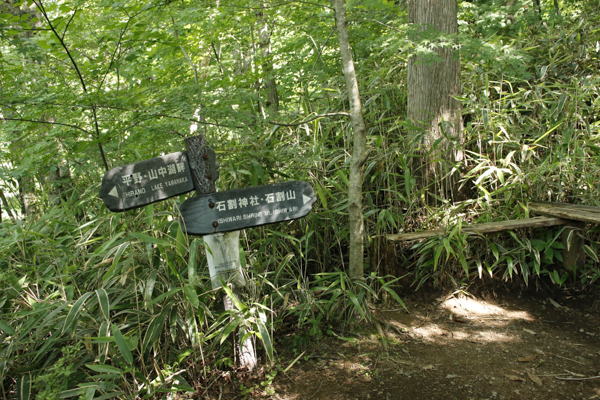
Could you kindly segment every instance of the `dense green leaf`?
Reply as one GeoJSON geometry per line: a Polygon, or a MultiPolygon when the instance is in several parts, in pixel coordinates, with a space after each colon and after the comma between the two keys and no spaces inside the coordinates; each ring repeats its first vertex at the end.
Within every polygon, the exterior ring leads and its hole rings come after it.
{"type": "Polygon", "coordinates": [[[117,325],[113,323],[112,331],[119,350],[124,359],[129,365],[133,365],[133,356],[129,348],[125,339],[117,325]]]}
{"type": "Polygon", "coordinates": [[[67,329],[71,328],[74,323],[77,320],[86,300],[95,293],[93,292],[87,292],[82,295],[73,305],[69,311],[62,330],[64,334],[67,329]]]}
{"type": "Polygon", "coordinates": [[[103,364],[86,364],[86,367],[96,372],[107,373],[115,373],[122,374],[123,372],[121,369],[103,364]]]}
{"type": "Polygon", "coordinates": [[[105,289],[98,289],[95,291],[97,296],[100,307],[100,308],[105,319],[108,321],[110,320],[110,305],[108,297],[108,295],[105,289]]]}

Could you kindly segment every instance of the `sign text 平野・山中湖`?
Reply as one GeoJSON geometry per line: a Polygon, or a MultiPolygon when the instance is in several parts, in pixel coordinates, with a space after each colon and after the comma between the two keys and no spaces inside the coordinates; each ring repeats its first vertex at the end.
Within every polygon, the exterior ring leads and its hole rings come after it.
{"type": "Polygon", "coordinates": [[[111,169],[104,177],[100,190],[100,195],[104,202],[111,211],[121,211],[141,207],[145,205],[191,191],[194,188],[186,152],[179,152],[111,169]]]}

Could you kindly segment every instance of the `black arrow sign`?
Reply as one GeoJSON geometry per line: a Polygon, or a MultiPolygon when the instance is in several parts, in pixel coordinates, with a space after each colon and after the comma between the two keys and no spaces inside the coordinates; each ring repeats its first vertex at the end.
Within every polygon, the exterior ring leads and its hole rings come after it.
{"type": "MultiPolygon", "coordinates": [[[[178,195],[192,191],[194,187],[191,175],[187,152],[177,152],[111,169],[104,176],[100,189],[100,196],[107,207],[114,212],[123,211],[140,207],[178,195]]],[[[213,183],[218,177],[219,173],[214,150],[207,148],[207,159],[213,183]]]]}
{"type": "Polygon", "coordinates": [[[178,152],[155,158],[114,168],[108,171],[103,178],[100,190],[100,196],[108,208],[112,211],[122,211],[139,207],[177,195],[185,193],[194,189],[187,156],[184,152],[178,152]]]}
{"type": "Polygon", "coordinates": [[[299,181],[287,182],[207,194],[190,198],[183,203],[180,210],[183,218],[183,228],[188,234],[203,235],[237,230],[301,218],[309,213],[316,199],[313,189],[307,182],[299,181]]]}

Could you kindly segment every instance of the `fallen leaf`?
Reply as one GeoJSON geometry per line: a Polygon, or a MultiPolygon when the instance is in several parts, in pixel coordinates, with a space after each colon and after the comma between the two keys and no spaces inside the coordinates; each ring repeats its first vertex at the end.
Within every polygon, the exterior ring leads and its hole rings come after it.
{"type": "Polygon", "coordinates": [[[445,378],[448,379],[453,379],[459,376],[457,375],[448,374],[445,378]]]}
{"type": "Polygon", "coordinates": [[[505,377],[512,381],[516,381],[525,382],[525,379],[521,377],[514,375],[505,375],[505,377]]]}
{"type": "Polygon", "coordinates": [[[538,385],[538,386],[542,386],[542,382],[540,378],[534,375],[529,372],[527,372],[528,375],[531,380],[532,381],[538,385]]]}
{"type": "Polygon", "coordinates": [[[450,320],[457,323],[465,323],[468,322],[463,319],[454,315],[450,315],[450,320]]]}
{"type": "Polygon", "coordinates": [[[524,331],[532,335],[536,335],[537,333],[535,331],[524,328],[523,327],[523,331],[524,331]]]}
{"type": "Polygon", "coordinates": [[[548,298],[549,302],[556,308],[562,308],[562,306],[558,303],[552,299],[550,298],[548,298]]]}
{"type": "Polygon", "coordinates": [[[529,362],[535,360],[537,357],[537,355],[528,355],[530,356],[519,357],[518,360],[520,362],[529,362]]]}
{"type": "Polygon", "coordinates": [[[420,367],[424,370],[434,370],[437,368],[434,365],[430,364],[420,367]]]}

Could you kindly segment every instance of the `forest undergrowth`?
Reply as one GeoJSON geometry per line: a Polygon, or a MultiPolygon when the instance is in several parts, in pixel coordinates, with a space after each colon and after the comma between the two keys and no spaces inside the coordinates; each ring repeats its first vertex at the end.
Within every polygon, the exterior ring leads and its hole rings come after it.
{"type": "MultiPolygon", "coordinates": [[[[599,206],[600,142],[599,98],[600,18],[596,13],[597,2],[565,1],[560,15],[549,6],[539,13],[525,1],[502,7],[483,1],[476,7],[470,2],[461,2],[461,40],[463,137],[450,138],[465,156],[450,168],[461,176],[451,199],[438,196],[435,207],[425,199],[436,191],[418,186],[412,160],[424,151],[420,146],[423,133],[406,120],[406,49],[402,50],[402,17],[390,34],[367,38],[355,47],[369,147],[364,183],[366,241],[370,244],[365,279],[351,279],[346,275],[348,242],[347,198],[351,140],[350,122],[337,114],[294,125],[308,117],[345,111],[343,76],[312,70],[314,75],[300,77],[288,95],[288,112],[260,123],[245,123],[243,131],[211,126],[204,131],[220,162],[219,189],[224,190],[291,180],[305,180],[311,183],[318,199],[309,215],[299,220],[244,230],[239,254],[248,284],[237,297],[225,289],[211,289],[203,240],[183,234],[178,210],[186,195],[123,213],[111,213],[97,196],[103,169],[72,159],[71,173],[58,182],[36,177],[36,164],[52,165],[54,151],[66,153],[59,135],[36,126],[35,145],[11,156],[20,167],[10,170],[2,166],[2,187],[17,209],[18,185],[25,177],[37,181],[36,197],[26,218],[5,218],[0,227],[0,373],[3,398],[52,399],[164,398],[170,393],[194,391],[194,385],[212,372],[235,368],[234,335],[239,327],[256,340],[262,364],[276,363],[275,334],[292,320],[296,344],[303,345],[327,335],[344,340],[342,327],[359,320],[370,321],[373,305],[386,300],[403,304],[398,292],[399,279],[413,291],[425,286],[467,291],[470,285],[501,280],[521,286],[597,290],[599,274],[600,227],[590,224],[573,234],[581,236],[586,254],[585,264],[569,271],[562,268],[563,227],[525,230],[472,237],[461,231],[465,224],[529,218],[528,202],[547,201],[599,206]],[[446,227],[448,234],[397,248],[381,239],[385,234],[446,227]],[[224,311],[222,296],[234,299],[234,310],[224,311]],[[64,187],[59,200],[53,195],[59,182],[64,187]]],[[[156,156],[157,144],[152,139],[145,149],[138,135],[137,143],[123,140],[109,149],[138,143],[135,156],[156,156]]],[[[171,135],[162,151],[181,150],[171,135]]],[[[187,129],[188,120],[178,125],[161,125],[165,131],[187,129]]],[[[140,125],[143,118],[134,116],[123,125],[140,125]]],[[[21,128],[11,124],[10,134],[22,138],[21,128]]],[[[97,150],[97,142],[90,141],[82,154],[97,150]]],[[[337,65],[325,49],[322,62],[337,65]]]]}

